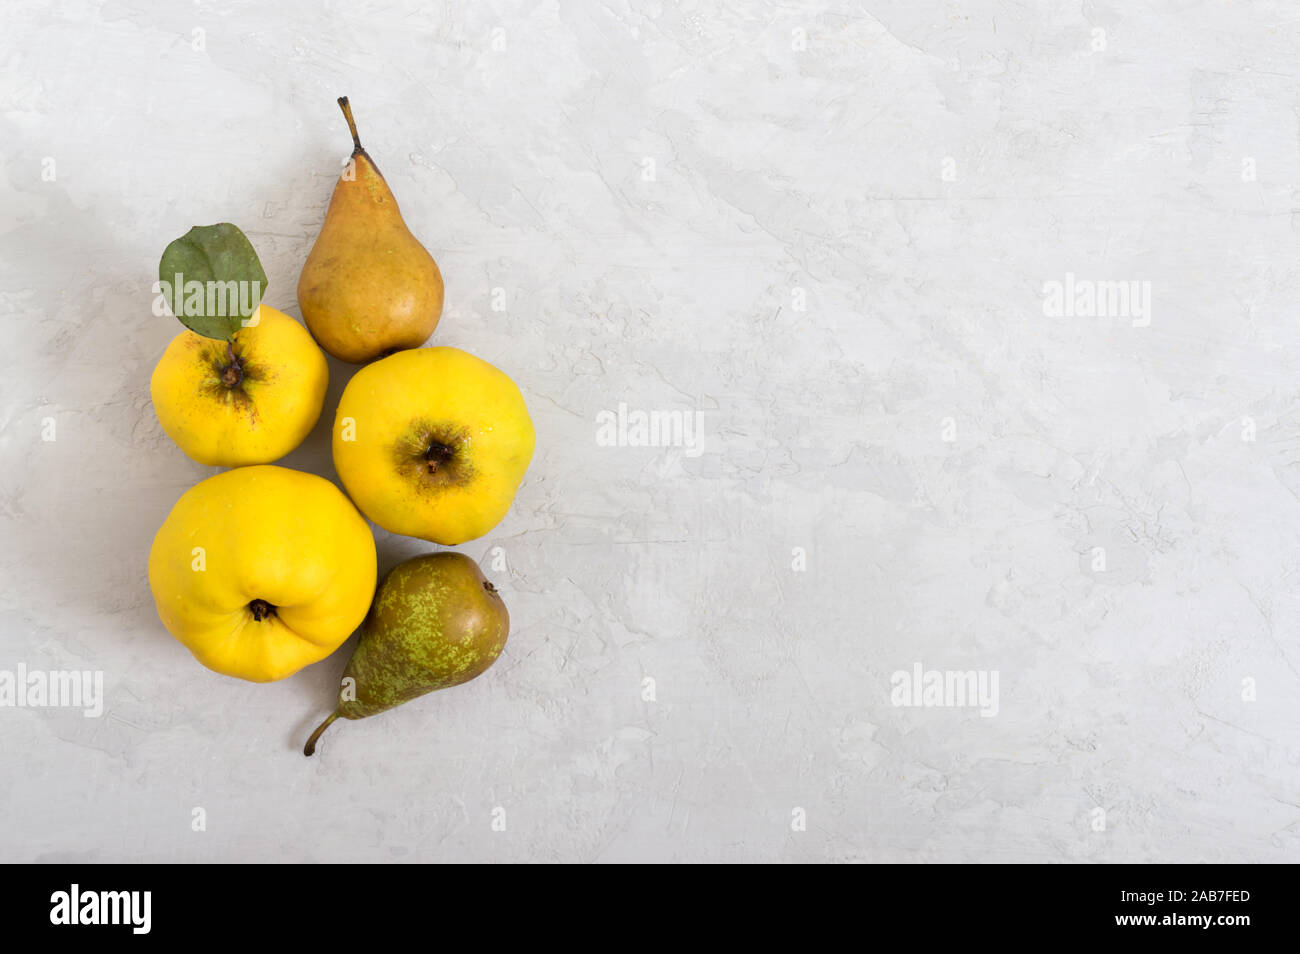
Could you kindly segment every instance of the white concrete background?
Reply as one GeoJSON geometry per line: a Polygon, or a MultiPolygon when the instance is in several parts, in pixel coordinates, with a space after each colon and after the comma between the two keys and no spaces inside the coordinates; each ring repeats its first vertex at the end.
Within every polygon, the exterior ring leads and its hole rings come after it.
{"type": "MultiPolygon", "coordinates": [[[[102,669],[106,713],[0,708],[0,858],[7,860],[1300,861],[1300,329],[1297,325],[1300,193],[1300,15],[1290,3],[564,3],[164,3],[11,1],[0,12],[0,447],[0,667],[102,669]],[[326,713],[349,649],[276,685],[244,684],[203,670],[158,623],[144,574],[150,539],[178,495],[208,474],[162,435],[147,395],[149,372],[178,326],[149,312],[160,250],[192,225],[232,220],[251,235],[272,281],[267,301],[297,316],[294,288],[349,142],[334,98],[351,95],[364,138],[447,279],[447,309],[434,341],[473,350],[516,378],[534,414],[539,449],[511,514],[490,536],[460,548],[483,562],[500,546],[509,570],[493,572],[516,622],[504,659],[478,682],[330,732],[313,761],[298,754],[307,731],[326,713]],[[914,665],[1000,672],[1000,714],[891,706],[889,674],[914,665]],[[596,414],[618,406],[703,412],[706,452],[597,446],[596,414]],[[1151,282],[1153,320],[1044,317],[1043,284],[1065,277],[1151,282]]],[[[336,363],[325,416],[307,443],[282,463],[333,477],[327,430],[349,368],[336,363]]],[[[429,546],[379,534],[382,569],[429,546]]]]}

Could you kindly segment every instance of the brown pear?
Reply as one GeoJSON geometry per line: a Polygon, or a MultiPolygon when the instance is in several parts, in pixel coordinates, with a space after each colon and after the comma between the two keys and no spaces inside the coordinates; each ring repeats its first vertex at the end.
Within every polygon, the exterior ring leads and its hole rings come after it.
{"type": "Polygon", "coordinates": [[[423,345],[438,324],[443,306],[444,284],[436,261],[406,226],[388,183],[361,144],[347,96],[337,100],[348,123],[355,147],[350,161],[336,185],[320,233],[303,268],[297,290],[298,301],[307,327],[323,349],[343,361],[360,364],[390,353],[423,345]]]}

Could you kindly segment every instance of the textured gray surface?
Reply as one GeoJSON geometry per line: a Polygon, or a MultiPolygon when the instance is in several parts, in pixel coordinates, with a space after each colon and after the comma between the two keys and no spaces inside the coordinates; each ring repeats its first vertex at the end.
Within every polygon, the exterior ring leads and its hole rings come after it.
{"type": "MultiPolygon", "coordinates": [[[[1300,533],[1300,389],[1297,385],[1298,16],[1291,4],[880,3],[707,4],[72,3],[7,2],[0,31],[0,368],[0,667],[103,670],[107,704],[98,720],[67,709],[0,708],[0,858],[7,860],[1300,860],[1300,533]],[[314,761],[298,750],[327,705],[350,648],[278,685],[248,685],[206,672],[159,626],[144,575],[150,539],[177,496],[206,475],[161,434],[147,394],[149,371],[178,326],[149,312],[159,251],[192,224],[232,220],[249,232],[271,276],[270,303],[298,316],[293,290],[349,142],[333,98],[351,95],[364,138],[447,279],[447,309],[434,341],[479,353],[517,379],[534,414],[539,450],[512,513],[488,538],[463,546],[502,588],[516,625],[504,659],[482,680],[330,733],[314,761]],[[890,674],[914,667],[999,673],[999,713],[892,706],[890,674]],[[1044,282],[1079,279],[1150,282],[1152,320],[1044,316],[1044,282]],[[704,450],[600,446],[596,417],[623,403],[633,410],[702,412],[704,450]]],[[[349,369],[335,362],[325,418],[285,464],[332,476],[327,427],[349,369]]],[[[382,568],[427,546],[379,534],[382,568]]]]}

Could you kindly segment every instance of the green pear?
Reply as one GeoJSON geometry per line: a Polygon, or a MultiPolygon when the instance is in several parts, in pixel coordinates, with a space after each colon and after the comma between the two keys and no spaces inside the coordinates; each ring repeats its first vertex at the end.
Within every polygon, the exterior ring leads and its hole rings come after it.
{"type": "Polygon", "coordinates": [[[337,708],[310,736],[303,753],[310,757],[321,734],[339,717],[353,720],[369,717],[436,690],[465,683],[487,670],[501,654],[509,632],[509,617],[504,601],[473,560],[457,552],[441,552],[412,558],[394,567],[383,579],[361,631],[360,640],[346,668],[337,708]]]}

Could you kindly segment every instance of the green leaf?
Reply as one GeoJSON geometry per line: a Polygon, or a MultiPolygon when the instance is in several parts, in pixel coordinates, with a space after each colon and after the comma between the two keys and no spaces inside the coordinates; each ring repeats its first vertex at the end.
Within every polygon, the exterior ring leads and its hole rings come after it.
{"type": "Polygon", "coordinates": [[[267,278],[252,244],[240,229],[228,222],[209,226],[197,226],[167,246],[160,261],[159,276],[162,291],[174,315],[187,327],[205,337],[228,340],[255,314],[267,283],[267,278]]]}

